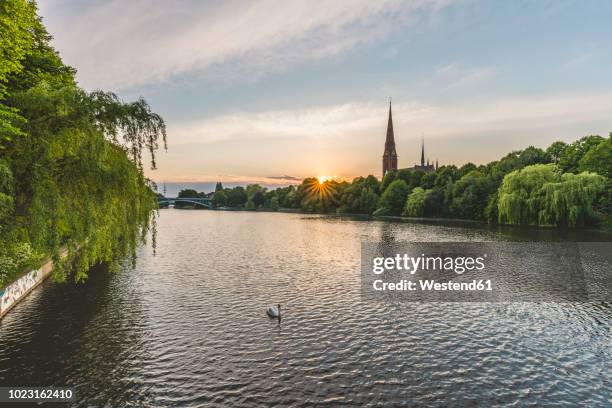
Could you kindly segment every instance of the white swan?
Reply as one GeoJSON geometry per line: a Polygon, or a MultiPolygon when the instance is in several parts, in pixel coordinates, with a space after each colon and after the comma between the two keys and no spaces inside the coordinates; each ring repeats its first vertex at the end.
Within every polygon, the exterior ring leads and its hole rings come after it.
{"type": "Polygon", "coordinates": [[[276,318],[280,318],[281,314],[281,307],[279,303],[277,306],[278,307],[272,306],[270,306],[267,310],[267,314],[269,317],[276,318]]]}

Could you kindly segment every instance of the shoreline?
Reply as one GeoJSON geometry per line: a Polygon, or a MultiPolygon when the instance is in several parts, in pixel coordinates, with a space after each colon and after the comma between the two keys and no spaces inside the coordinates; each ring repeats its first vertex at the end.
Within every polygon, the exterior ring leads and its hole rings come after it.
{"type": "MultiPolygon", "coordinates": [[[[14,281],[0,291],[0,320],[18,304],[24,299],[37,287],[52,274],[53,268],[53,261],[50,257],[45,259],[39,268],[27,271],[14,281]]],[[[60,258],[63,259],[68,253],[67,249],[60,250],[60,258]]]]}
{"type": "Polygon", "coordinates": [[[438,223],[449,223],[466,224],[485,228],[498,227],[504,228],[529,229],[549,231],[581,231],[605,233],[612,234],[612,225],[590,226],[575,227],[557,226],[522,225],[491,223],[484,221],[455,218],[440,218],[418,217],[394,216],[377,216],[365,214],[347,213],[325,213],[307,212],[300,209],[286,208],[280,208],[276,210],[261,208],[253,210],[249,210],[242,208],[230,208],[230,207],[211,209],[191,208],[183,208],[165,207],[159,209],[194,210],[225,211],[242,212],[250,212],[255,213],[259,212],[272,213],[288,213],[310,215],[318,215],[336,217],[353,217],[373,221],[390,221],[413,222],[438,223]]]}

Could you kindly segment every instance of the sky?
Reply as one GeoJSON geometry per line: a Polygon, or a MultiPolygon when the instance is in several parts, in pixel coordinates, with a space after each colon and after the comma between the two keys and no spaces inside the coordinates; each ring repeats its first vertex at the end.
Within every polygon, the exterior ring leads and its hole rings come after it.
{"type": "Polygon", "coordinates": [[[370,174],[380,176],[389,100],[392,96],[394,127],[400,167],[410,167],[420,159],[421,136],[425,139],[426,156],[443,164],[485,163],[530,145],[545,147],[555,140],[572,141],[588,134],[607,135],[612,129],[612,24],[612,2],[595,1],[359,0],[224,1],[176,0],[39,0],[40,13],[64,62],[76,68],[79,84],[87,90],[102,89],[116,92],[126,102],[142,96],[167,121],[168,151],[158,153],[158,169],[146,174],[158,182],[260,182],[279,185],[309,176],[329,175],[347,178],[370,174]]]}

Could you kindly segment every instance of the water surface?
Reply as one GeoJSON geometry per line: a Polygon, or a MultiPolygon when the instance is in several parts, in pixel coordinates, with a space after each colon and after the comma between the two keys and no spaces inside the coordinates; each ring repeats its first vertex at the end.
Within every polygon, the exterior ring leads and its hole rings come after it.
{"type": "Polygon", "coordinates": [[[486,228],[466,224],[379,222],[295,214],[161,210],[156,257],[149,246],[140,249],[137,267],[111,275],[98,268],[85,285],[59,284],[47,281],[0,322],[0,385],[38,386],[49,385],[76,387],[79,407],[102,407],[299,406],[414,405],[427,406],[610,406],[612,391],[612,309],[609,304],[520,304],[371,302],[362,299],[360,289],[360,241],[476,241],[553,239],[598,240],[611,238],[596,233],[486,228]],[[266,318],[266,306],[282,302],[282,323],[266,318]]]}

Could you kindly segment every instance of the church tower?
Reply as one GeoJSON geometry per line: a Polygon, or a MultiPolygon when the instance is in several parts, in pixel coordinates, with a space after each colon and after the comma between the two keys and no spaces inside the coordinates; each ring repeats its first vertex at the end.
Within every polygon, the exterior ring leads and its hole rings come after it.
{"type": "MultiPolygon", "coordinates": [[[[422,136],[422,143],[421,160],[421,167],[424,167],[425,165],[425,161],[424,144],[424,136],[422,136]]],[[[429,163],[426,164],[429,165],[429,163]]]]}
{"type": "Polygon", "coordinates": [[[384,177],[387,172],[392,171],[397,171],[397,156],[395,144],[393,127],[391,105],[391,101],[390,101],[388,122],[385,145],[385,148],[383,156],[383,171],[382,176],[384,177]]]}

